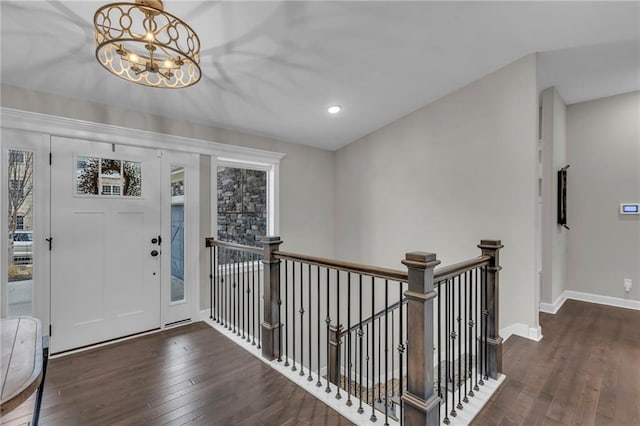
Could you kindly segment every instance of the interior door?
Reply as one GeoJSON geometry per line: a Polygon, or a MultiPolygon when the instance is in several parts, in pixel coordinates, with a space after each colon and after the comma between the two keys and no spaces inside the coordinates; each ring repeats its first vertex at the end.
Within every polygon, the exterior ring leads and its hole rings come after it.
{"type": "Polygon", "coordinates": [[[153,329],[160,328],[160,186],[160,159],[155,150],[56,137],[52,137],[51,196],[51,320],[52,327],[51,346],[54,353],[84,346],[153,329]]]}

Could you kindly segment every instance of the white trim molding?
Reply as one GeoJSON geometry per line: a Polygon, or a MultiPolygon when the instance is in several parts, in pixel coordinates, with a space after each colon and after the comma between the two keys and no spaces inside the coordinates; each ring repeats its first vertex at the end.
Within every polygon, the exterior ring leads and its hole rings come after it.
{"type": "Polygon", "coordinates": [[[553,304],[540,303],[539,311],[551,314],[556,314],[568,299],[605,305],[610,306],[636,310],[640,310],[640,300],[626,299],[600,295],[570,290],[565,290],[556,300],[553,304]]]}
{"type": "Polygon", "coordinates": [[[117,143],[157,149],[175,150],[185,152],[197,153],[232,159],[255,164],[272,165],[277,165],[286,154],[281,153],[215,142],[128,128],[107,124],[98,123],[2,107],[0,111],[1,123],[2,128],[18,130],[94,141],[98,142],[117,143]]]}
{"type": "Polygon", "coordinates": [[[556,314],[563,305],[567,299],[566,295],[566,291],[561,293],[556,300],[552,303],[545,303],[541,302],[539,305],[539,311],[542,312],[552,314],[556,314]]]}
{"type": "Polygon", "coordinates": [[[540,326],[536,327],[529,327],[528,325],[521,323],[516,323],[503,328],[498,332],[505,342],[507,339],[513,335],[516,335],[538,342],[543,339],[542,330],[540,326]]]}

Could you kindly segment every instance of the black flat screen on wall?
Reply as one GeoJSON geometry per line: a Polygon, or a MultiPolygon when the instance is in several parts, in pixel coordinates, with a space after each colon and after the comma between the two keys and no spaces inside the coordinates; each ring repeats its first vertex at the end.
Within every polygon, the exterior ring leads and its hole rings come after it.
{"type": "Polygon", "coordinates": [[[567,170],[569,166],[567,166],[558,171],[558,186],[557,190],[558,196],[557,209],[557,223],[567,229],[570,229],[567,225],[567,208],[566,204],[567,200],[567,170]]]}

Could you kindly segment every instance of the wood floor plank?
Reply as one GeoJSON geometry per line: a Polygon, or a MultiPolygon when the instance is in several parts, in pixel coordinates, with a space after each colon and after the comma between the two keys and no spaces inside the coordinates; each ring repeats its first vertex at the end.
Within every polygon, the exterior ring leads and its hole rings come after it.
{"type": "MultiPolygon", "coordinates": [[[[50,360],[48,369],[40,420],[42,426],[161,425],[203,424],[210,425],[250,424],[281,425],[285,424],[300,425],[312,424],[346,425],[351,423],[311,395],[219,333],[202,322],[50,360]]],[[[30,422],[33,403],[30,399],[22,406],[0,420],[3,426],[15,426],[30,422]]]]}
{"type": "Polygon", "coordinates": [[[517,336],[510,337],[504,345],[503,368],[507,378],[501,388],[490,400],[474,421],[474,425],[512,424],[527,425],[640,425],[640,311],[568,300],[556,315],[539,314],[544,336],[539,343],[517,336]]]}

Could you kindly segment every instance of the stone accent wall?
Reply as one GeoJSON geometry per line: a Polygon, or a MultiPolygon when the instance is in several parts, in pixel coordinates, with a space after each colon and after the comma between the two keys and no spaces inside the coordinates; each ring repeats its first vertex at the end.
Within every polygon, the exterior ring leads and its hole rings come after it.
{"type": "Polygon", "coordinates": [[[226,167],[218,167],[217,173],[218,179],[217,191],[218,209],[218,236],[219,240],[252,246],[261,246],[260,239],[266,235],[267,219],[267,173],[263,171],[226,167]]]}

